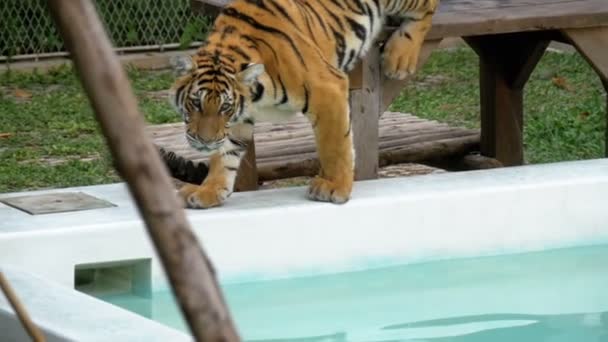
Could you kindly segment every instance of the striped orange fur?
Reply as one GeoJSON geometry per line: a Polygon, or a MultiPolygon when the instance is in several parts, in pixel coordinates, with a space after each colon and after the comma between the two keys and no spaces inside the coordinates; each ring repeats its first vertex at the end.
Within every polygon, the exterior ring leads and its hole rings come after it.
{"type": "Polygon", "coordinates": [[[404,23],[387,41],[383,50],[383,70],[388,77],[401,79],[415,71],[419,53],[439,0],[233,0],[215,20],[212,31],[203,45],[194,56],[175,59],[174,64],[180,75],[171,89],[171,101],[182,115],[186,125],[186,137],[192,146],[202,152],[212,155],[209,175],[200,186],[189,185],[179,191],[188,208],[208,208],[222,204],[232,192],[237,170],[248,141],[252,139],[253,125],[256,120],[286,120],[299,113],[306,115],[313,126],[321,169],[319,175],[312,180],[308,192],[309,199],[345,204],[351,196],[354,174],[354,157],[348,99],[349,82],[347,74],[366,53],[381,30],[387,15],[404,17],[404,23]]]}

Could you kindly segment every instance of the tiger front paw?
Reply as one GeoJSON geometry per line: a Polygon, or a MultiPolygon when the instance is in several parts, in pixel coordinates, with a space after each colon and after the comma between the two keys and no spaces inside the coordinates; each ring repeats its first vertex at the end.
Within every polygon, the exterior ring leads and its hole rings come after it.
{"type": "Polygon", "coordinates": [[[402,80],[415,73],[417,68],[419,56],[422,46],[422,40],[400,31],[396,31],[385,44],[382,56],[382,65],[384,73],[388,78],[402,80]]]}
{"type": "Polygon", "coordinates": [[[219,206],[223,204],[230,194],[230,191],[224,185],[210,182],[211,183],[206,183],[200,186],[189,184],[184,186],[180,189],[178,194],[182,199],[186,208],[197,209],[205,209],[219,206]]]}
{"type": "Polygon", "coordinates": [[[352,182],[336,182],[325,179],[317,175],[311,182],[308,189],[308,198],[316,201],[331,202],[337,204],[342,204],[347,202],[350,198],[352,187],[352,182]]]}

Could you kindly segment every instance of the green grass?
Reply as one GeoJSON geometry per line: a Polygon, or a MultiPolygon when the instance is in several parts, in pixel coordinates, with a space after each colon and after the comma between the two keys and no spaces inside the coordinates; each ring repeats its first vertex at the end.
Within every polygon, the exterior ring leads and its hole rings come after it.
{"type": "MultiPolygon", "coordinates": [[[[113,169],[105,143],[100,133],[87,99],[70,67],[62,67],[47,74],[37,73],[19,73],[13,72],[0,75],[0,192],[42,188],[97,184],[121,181],[113,169]],[[3,133],[10,136],[1,138],[3,133]]],[[[157,93],[167,89],[173,80],[170,72],[148,72],[129,70],[128,74],[140,103],[140,108],[149,123],[164,123],[174,121],[179,119],[166,100],[157,93]]]]}
{"type": "MultiPolygon", "coordinates": [[[[525,113],[524,128],[525,159],[527,163],[540,163],[597,158],[604,156],[604,140],[606,98],[600,80],[588,64],[577,54],[562,54],[548,51],[542,59],[532,75],[525,89],[524,98],[525,113]]],[[[478,59],[472,50],[463,48],[450,52],[442,51],[434,53],[413,82],[404,89],[401,95],[392,105],[392,110],[413,113],[418,116],[467,127],[478,128],[480,124],[479,113],[478,59]]]]}
{"type": "MultiPolygon", "coordinates": [[[[0,192],[106,183],[120,181],[112,167],[105,144],[100,134],[87,100],[71,68],[64,67],[48,73],[11,73],[0,75],[0,192]],[[22,98],[24,94],[31,94],[31,98],[22,98]]],[[[606,102],[600,82],[584,60],[576,55],[547,53],[532,76],[525,93],[526,110],[525,131],[526,158],[529,164],[603,157],[605,115],[604,108],[606,102]],[[566,82],[566,88],[555,83],[555,77],[566,82]]],[[[439,51],[434,53],[430,60],[394,103],[391,109],[466,127],[479,127],[478,77],[477,58],[470,50],[460,49],[453,51],[439,51]]],[[[129,77],[140,102],[140,108],[149,123],[165,123],[179,120],[173,109],[158,93],[169,88],[172,81],[172,73],[129,70],[129,77]]]]}

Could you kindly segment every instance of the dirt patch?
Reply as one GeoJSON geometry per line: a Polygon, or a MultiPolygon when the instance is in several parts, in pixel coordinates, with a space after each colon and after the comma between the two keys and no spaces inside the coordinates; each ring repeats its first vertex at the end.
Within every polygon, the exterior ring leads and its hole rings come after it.
{"type": "Polygon", "coordinates": [[[167,90],[162,90],[160,91],[148,91],[144,92],[144,96],[149,99],[161,101],[165,101],[167,100],[169,95],[169,91],[167,90]]]}
{"type": "Polygon", "coordinates": [[[19,164],[37,164],[42,165],[55,166],[67,163],[71,161],[76,160],[83,162],[90,162],[98,160],[102,157],[97,154],[93,154],[86,156],[75,156],[53,157],[44,157],[35,159],[27,160],[20,161],[19,164]]]}

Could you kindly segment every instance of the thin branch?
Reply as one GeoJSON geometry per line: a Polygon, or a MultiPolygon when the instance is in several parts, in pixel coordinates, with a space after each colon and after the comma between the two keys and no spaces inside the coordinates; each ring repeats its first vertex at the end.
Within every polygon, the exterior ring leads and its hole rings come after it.
{"type": "Polygon", "coordinates": [[[49,0],[48,4],[53,18],[72,57],[77,71],[108,145],[118,171],[126,182],[146,225],[147,231],[161,260],[175,295],[192,333],[198,341],[222,341],[231,342],[240,340],[208,257],[200,246],[187,221],[183,206],[170,180],[169,174],[156,149],[146,135],[143,117],[138,109],[137,101],[124,71],[115,54],[91,0],[49,0]]]}
{"type": "Polygon", "coordinates": [[[0,288],[4,294],[15,313],[26,331],[33,341],[38,342],[45,342],[46,340],[42,333],[34,323],[29,316],[25,308],[18,298],[16,294],[13,290],[8,281],[2,272],[0,270],[0,288]]]}

